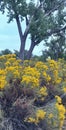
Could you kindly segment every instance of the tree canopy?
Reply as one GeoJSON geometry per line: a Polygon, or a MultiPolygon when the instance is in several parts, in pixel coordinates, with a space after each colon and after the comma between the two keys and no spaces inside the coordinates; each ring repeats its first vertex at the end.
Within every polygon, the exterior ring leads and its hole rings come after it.
{"type": "Polygon", "coordinates": [[[54,35],[55,35],[60,32],[65,30],[66,28],[65,21],[66,16],[64,12],[63,11],[64,7],[65,9],[65,0],[37,0],[37,2],[33,1],[35,0],[30,0],[28,3],[27,0],[0,0],[0,10],[2,13],[6,13],[4,12],[7,11],[8,23],[9,23],[15,19],[17,24],[20,40],[21,44],[20,49],[19,53],[20,52],[19,56],[23,61],[24,57],[24,54],[26,42],[27,37],[30,33],[31,44],[29,49],[27,53],[27,59],[31,59],[30,58],[32,54],[32,50],[33,52],[34,47],[46,39],[48,39],[49,36],[54,35]],[[61,19],[65,20],[62,22],[64,23],[61,22],[59,18],[60,18],[60,13],[59,9],[63,10],[62,11],[63,17],[61,14],[61,19]],[[23,26],[21,24],[24,20],[25,22],[26,27],[24,33],[23,30],[23,26]],[[57,15],[54,13],[58,12],[57,15]],[[58,21],[60,21],[60,25],[59,23],[58,21]]]}
{"type": "MultiPolygon", "coordinates": [[[[65,37],[66,33],[65,30],[61,30],[60,32],[54,35],[52,35],[50,40],[48,42],[48,38],[45,42],[45,46],[49,48],[44,51],[43,52],[44,59],[45,58],[47,58],[49,56],[53,59],[57,60],[59,58],[66,58],[66,35],[65,37]]],[[[62,6],[61,6],[56,13],[56,16],[55,16],[58,28],[59,27],[64,26],[64,25],[66,22],[66,17],[64,17],[66,11],[64,8],[64,11],[62,6]]]]}

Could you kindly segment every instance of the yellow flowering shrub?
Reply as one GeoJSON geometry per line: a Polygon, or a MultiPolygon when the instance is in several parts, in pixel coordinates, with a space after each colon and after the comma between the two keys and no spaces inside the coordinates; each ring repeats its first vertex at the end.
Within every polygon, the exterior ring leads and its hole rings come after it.
{"type": "Polygon", "coordinates": [[[43,74],[45,81],[49,83],[50,80],[51,82],[51,78],[50,75],[49,75],[45,72],[43,72],[43,74]]]}
{"type": "Polygon", "coordinates": [[[40,109],[38,109],[35,114],[35,117],[29,117],[26,119],[24,120],[30,122],[37,124],[42,120],[44,120],[46,115],[46,112],[44,110],[40,109]]]}
{"type": "Polygon", "coordinates": [[[48,105],[47,105],[45,109],[46,113],[46,118],[48,123],[51,130],[53,129],[62,130],[62,129],[64,122],[66,110],[62,103],[62,99],[58,96],[56,94],[55,99],[56,99],[55,102],[48,105]],[[49,105],[51,105],[51,110],[49,106],[49,105]]]}
{"type": "Polygon", "coordinates": [[[32,78],[32,76],[25,75],[21,77],[23,78],[22,79],[21,83],[26,87],[26,86],[29,87],[33,88],[38,87],[39,87],[39,79],[33,76],[32,78]]]}
{"type": "Polygon", "coordinates": [[[38,109],[36,112],[36,116],[37,120],[43,120],[45,118],[46,112],[44,110],[38,109]]]}
{"type": "Polygon", "coordinates": [[[36,122],[35,118],[31,117],[30,117],[27,119],[24,120],[32,123],[36,123],[36,122]]]}
{"type": "Polygon", "coordinates": [[[47,67],[46,63],[41,62],[37,62],[35,66],[40,73],[40,78],[41,76],[46,83],[48,82],[48,84],[51,79],[51,76],[47,73],[48,71],[48,65],[47,67]]]}
{"type": "Polygon", "coordinates": [[[58,117],[57,115],[58,119],[58,124],[59,130],[62,130],[63,122],[64,124],[65,114],[65,107],[63,106],[61,98],[58,96],[56,96],[56,100],[57,100],[55,105],[57,112],[58,117]]]}
{"type": "Polygon", "coordinates": [[[24,70],[23,71],[24,75],[33,76],[37,78],[39,78],[40,74],[38,70],[37,69],[33,67],[33,68],[29,66],[27,68],[26,66],[24,70]]]}
{"type": "Polygon", "coordinates": [[[46,86],[44,86],[40,88],[38,92],[38,94],[42,97],[44,97],[48,95],[47,89],[46,86]]]}
{"type": "MultiPolygon", "coordinates": [[[[19,88],[21,85],[21,89],[22,91],[22,87],[27,88],[27,89],[30,88],[35,91],[35,97],[33,98],[37,99],[38,98],[37,102],[38,101],[39,103],[39,99],[43,101],[43,103],[45,98],[46,100],[46,97],[50,97],[52,96],[47,94],[50,92],[51,92],[51,86],[53,90],[55,88],[56,91],[53,92],[56,92],[61,91],[61,93],[66,93],[66,61],[62,60],[64,59],[57,61],[52,60],[48,60],[44,63],[45,62],[35,61],[37,62],[30,60],[31,61],[26,60],[23,62],[20,60],[15,58],[17,57],[13,54],[9,54],[7,55],[0,56],[0,90],[1,92],[4,88],[8,88],[5,86],[10,86],[11,88],[11,84],[16,89],[15,81],[17,81],[17,79],[21,79],[18,81],[20,81],[19,88]],[[10,81],[12,78],[12,84],[10,81]],[[50,86],[49,88],[47,87],[50,86]]],[[[35,110],[35,114],[33,118],[31,115],[27,118],[28,123],[29,122],[32,122],[36,124],[37,124],[42,120],[46,118],[48,118],[48,122],[49,120],[51,125],[52,123],[56,126],[56,124],[58,120],[59,126],[58,125],[59,129],[60,130],[61,126],[62,127],[65,116],[65,109],[63,105],[62,106],[62,101],[60,97],[56,95],[58,94],[57,93],[53,93],[56,99],[55,110],[55,114],[52,112],[49,113],[47,117],[46,115],[48,113],[43,110],[44,109],[39,109],[35,110]],[[55,117],[56,121],[54,119],[55,117]]]]}
{"type": "Polygon", "coordinates": [[[66,87],[64,85],[63,90],[65,94],[66,92],[66,87]]]}
{"type": "Polygon", "coordinates": [[[32,88],[35,87],[39,87],[39,80],[40,74],[36,68],[32,68],[29,66],[27,67],[25,67],[24,71],[23,69],[23,74],[21,83],[25,86],[31,86],[32,88]]]}
{"type": "Polygon", "coordinates": [[[50,76],[51,74],[51,80],[53,84],[57,84],[59,82],[57,81],[61,82],[61,80],[59,80],[59,76],[58,73],[59,75],[58,69],[59,71],[59,67],[57,62],[53,60],[48,60],[48,65],[49,71],[48,72],[50,76]]]}
{"type": "Polygon", "coordinates": [[[58,104],[62,103],[62,99],[58,96],[56,95],[55,97],[58,104]]]}
{"type": "Polygon", "coordinates": [[[50,119],[54,117],[55,116],[51,113],[50,113],[48,118],[50,119]]]}
{"type": "Polygon", "coordinates": [[[5,56],[3,55],[1,56],[0,57],[0,62],[3,62],[5,60],[5,56]]]}
{"type": "Polygon", "coordinates": [[[4,69],[0,69],[0,76],[5,76],[5,70],[4,69]]]}
{"type": "Polygon", "coordinates": [[[35,66],[40,72],[45,71],[43,70],[47,71],[48,69],[48,67],[45,63],[41,62],[37,62],[35,66]]]}
{"type": "Polygon", "coordinates": [[[56,121],[55,123],[54,116],[55,116],[51,111],[48,115],[47,120],[48,120],[48,124],[53,127],[51,128],[53,129],[56,125],[56,121]]]}
{"type": "Polygon", "coordinates": [[[0,79],[0,90],[4,88],[7,84],[6,77],[4,76],[3,75],[0,79]]]}
{"type": "Polygon", "coordinates": [[[0,69],[0,89],[3,89],[6,85],[7,84],[6,77],[6,73],[4,69],[0,69]]]}

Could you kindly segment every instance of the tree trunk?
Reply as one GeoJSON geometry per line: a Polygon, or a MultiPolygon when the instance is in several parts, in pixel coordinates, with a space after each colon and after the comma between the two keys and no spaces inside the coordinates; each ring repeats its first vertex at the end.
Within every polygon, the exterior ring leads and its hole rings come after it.
{"type": "Polygon", "coordinates": [[[34,50],[35,44],[32,40],[30,48],[27,54],[27,58],[29,61],[30,57],[31,59],[33,48],[34,50]]]}
{"type": "Polygon", "coordinates": [[[21,25],[18,15],[17,13],[16,15],[16,21],[18,29],[20,40],[21,44],[19,54],[19,58],[23,60],[24,60],[24,56],[25,46],[26,37],[23,35],[21,25]]]}
{"type": "Polygon", "coordinates": [[[21,60],[24,60],[24,56],[25,46],[25,40],[24,35],[21,39],[21,44],[20,48],[19,57],[21,60]]]}

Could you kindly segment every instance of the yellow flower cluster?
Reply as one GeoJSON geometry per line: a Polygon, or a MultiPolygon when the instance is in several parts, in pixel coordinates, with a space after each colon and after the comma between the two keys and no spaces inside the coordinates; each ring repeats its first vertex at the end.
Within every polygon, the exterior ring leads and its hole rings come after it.
{"type": "Polygon", "coordinates": [[[21,83],[25,86],[31,86],[32,88],[35,87],[39,87],[39,79],[40,75],[39,71],[35,68],[32,68],[29,66],[24,69],[21,83]]]}
{"type": "Polygon", "coordinates": [[[33,76],[34,77],[25,75],[21,77],[23,78],[22,79],[21,83],[26,87],[31,87],[32,88],[39,87],[39,79],[33,76]]]}
{"type": "Polygon", "coordinates": [[[59,66],[58,61],[50,60],[48,60],[49,72],[48,72],[51,77],[51,80],[53,84],[60,84],[62,80],[61,76],[60,78],[59,75],[59,66]]]}
{"type": "Polygon", "coordinates": [[[1,89],[5,88],[3,87],[6,86],[7,83],[5,75],[3,78],[3,75],[0,79],[0,89],[1,89]]]}
{"type": "Polygon", "coordinates": [[[56,71],[58,69],[58,65],[56,61],[52,60],[48,60],[49,65],[52,70],[54,70],[56,67],[56,71]]]}
{"type": "Polygon", "coordinates": [[[48,69],[48,67],[45,63],[41,62],[37,62],[35,66],[40,72],[45,71],[43,70],[47,71],[48,69]]]}
{"type": "Polygon", "coordinates": [[[0,89],[4,89],[4,87],[7,87],[5,86],[9,84],[9,80],[12,79],[16,78],[20,78],[22,66],[21,68],[20,63],[21,61],[20,60],[16,60],[16,57],[13,53],[12,55],[10,54],[2,56],[0,58],[1,61],[0,62],[4,64],[1,66],[0,67],[0,89]]]}
{"type": "MultiPolygon", "coordinates": [[[[29,62],[28,60],[24,61],[24,64],[23,62],[21,66],[20,62],[21,64],[21,60],[18,59],[17,61],[16,58],[15,54],[7,54],[9,55],[0,56],[0,80],[2,76],[6,76],[5,77],[4,79],[8,82],[10,78],[15,79],[13,78],[18,78],[22,79],[21,81],[21,85],[22,83],[25,87],[28,86],[32,87],[36,88],[34,87],[39,87],[39,88],[40,90],[40,85],[42,81],[46,83],[44,84],[49,84],[49,83],[60,86],[61,82],[65,82],[66,85],[66,81],[61,78],[64,78],[65,80],[65,69],[66,71],[65,67],[66,67],[63,62],[62,66],[60,65],[60,61],[57,62],[53,60],[49,60],[46,62],[45,63],[41,62],[35,62],[35,60],[33,65],[33,60],[31,63],[31,61],[29,62]],[[63,74],[63,75],[60,74],[64,73],[63,74]]],[[[4,82],[4,86],[5,88],[5,84],[4,82]]],[[[65,92],[65,87],[64,90],[65,92]]]]}
{"type": "Polygon", "coordinates": [[[44,110],[40,109],[39,108],[36,112],[35,117],[30,117],[26,119],[29,123],[30,122],[37,124],[42,120],[45,119],[46,113],[44,110]]]}
{"type": "Polygon", "coordinates": [[[36,122],[35,119],[36,118],[30,117],[27,119],[24,120],[30,122],[35,123],[36,122]]]}
{"type": "MultiPolygon", "coordinates": [[[[21,80],[21,85],[22,83],[25,87],[28,86],[32,87],[36,88],[34,87],[39,87],[40,90],[40,85],[43,83],[41,83],[42,81],[45,82],[46,85],[50,83],[51,84],[60,86],[61,82],[65,82],[65,86],[66,84],[65,78],[66,76],[66,72],[65,74],[66,69],[66,65],[64,64],[64,60],[62,64],[60,64],[60,61],[48,60],[48,61],[44,63],[45,62],[39,62],[41,61],[37,62],[29,61],[28,60],[24,61],[25,62],[21,64],[22,61],[18,59],[16,61],[16,57],[15,54],[10,54],[6,55],[0,56],[0,80],[2,76],[5,76],[5,78],[4,78],[7,82],[8,84],[9,79],[12,78],[12,79],[16,78],[20,78],[21,80]]],[[[64,88],[64,93],[65,91],[65,89],[63,85],[62,87],[64,88]]],[[[4,86],[5,88],[5,84],[4,82],[4,86]]]]}
{"type": "Polygon", "coordinates": [[[56,96],[56,99],[57,101],[55,105],[56,108],[58,113],[59,126],[59,130],[62,128],[65,117],[65,107],[63,106],[61,98],[58,96],[56,96]]]}
{"type": "Polygon", "coordinates": [[[44,110],[38,109],[36,113],[36,117],[38,121],[41,120],[43,120],[45,118],[46,112],[44,110]]]}
{"type": "Polygon", "coordinates": [[[51,80],[51,76],[47,73],[48,71],[48,65],[47,67],[46,63],[41,62],[37,62],[35,66],[39,71],[40,72],[40,76],[44,78],[43,79],[47,82],[49,82],[51,80]]]}
{"type": "Polygon", "coordinates": [[[37,69],[33,67],[33,68],[29,66],[27,68],[26,66],[23,72],[25,76],[25,74],[29,76],[33,76],[37,78],[39,78],[40,74],[38,70],[37,69]]]}
{"type": "Polygon", "coordinates": [[[66,87],[63,88],[64,93],[66,93],[66,87]]]}
{"type": "MultiPolygon", "coordinates": [[[[59,89],[59,92],[62,87],[62,91],[66,92],[66,61],[62,60],[62,63],[61,60],[57,61],[52,60],[48,60],[48,61],[44,63],[45,62],[35,62],[34,60],[34,62],[30,60],[30,61],[27,60],[23,62],[20,60],[15,58],[17,57],[13,54],[9,54],[7,55],[0,56],[0,90],[4,89],[5,87],[9,85],[10,81],[11,78],[13,83],[15,80],[13,79],[20,79],[20,83],[21,87],[24,86],[22,87],[33,88],[35,90],[36,96],[37,97],[41,97],[42,99],[43,100],[46,95],[47,97],[48,93],[48,92],[51,86],[55,86],[54,87],[59,89]],[[46,86],[50,86],[48,90],[46,86]]],[[[63,125],[65,110],[64,106],[62,105],[62,101],[60,97],[59,96],[55,96],[55,97],[57,101],[56,106],[55,104],[58,116],[59,124],[60,128],[63,125]]],[[[31,122],[33,122],[37,124],[39,121],[44,119],[46,114],[47,113],[42,110],[37,110],[34,119],[33,117],[29,117],[28,121],[31,122]]],[[[49,115],[49,118],[54,118],[51,112],[49,115]]]]}
{"type": "Polygon", "coordinates": [[[0,89],[1,89],[5,88],[3,87],[6,86],[7,83],[6,78],[6,74],[4,69],[0,69],[0,89]]]}
{"type": "Polygon", "coordinates": [[[38,94],[42,96],[47,96],[48,94],[46,86],[43,87],[42,86],[39,90],[38,94]]]}
{"type": "Polygon", "coordinates": [[[50,75],[49,75],[45,72],[43,72],[43,75],[46,82],[52,81],[51,80],[51,79],[50,75]]]}
{"type": "Polygon", "coordinates": [[[51,113],[50,113],[48,118],[50,119],[54,117],[55,116],[51,113]]]}
{"type": "Polygon", "coordinates": [[[62,103],[62,99],[58,96],[56,95],[55,97],[58,104],[62,103]]]}

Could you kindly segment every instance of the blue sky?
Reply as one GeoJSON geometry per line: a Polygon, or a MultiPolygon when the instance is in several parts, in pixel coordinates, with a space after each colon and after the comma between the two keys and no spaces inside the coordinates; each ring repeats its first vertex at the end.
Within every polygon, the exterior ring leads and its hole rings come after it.
{"type": "MultiPolygon", "coordinates": [[[[13,51],[14,50],[19,50],[20,48],[20,42],[17,26],[15,21],[14,21],[8,24],[8,22],[7,24],[8,18],[7,19],[6,14],[2,15],[0,11],[0,50],[8,49],[13,51]]],[[[37,46],[35,48],[33,52],[33,54],[40,55],[42,54],[42,50],[44,47],[43,48],[43,43],[42,43],[37,46]]],[[[28,36],[26,47],[27,51],[28,50],[30,46],[30,39],[28,36]]],[[[24,29],[25,27],[24,22],[23,24],[24,29]]]]}

